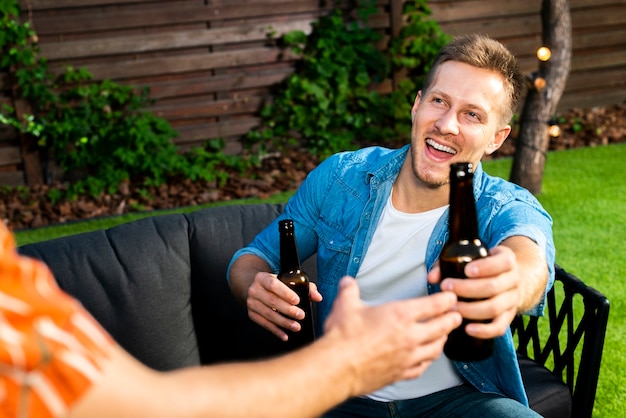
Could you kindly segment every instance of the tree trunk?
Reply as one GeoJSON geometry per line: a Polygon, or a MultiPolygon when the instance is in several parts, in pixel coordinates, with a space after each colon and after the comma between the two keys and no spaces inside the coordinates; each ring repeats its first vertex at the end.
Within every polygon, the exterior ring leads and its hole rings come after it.
{"type": "Polygon", "coordinates": [[[511,181],[527,189],[535,195],[540,193],[549,143],[548,128],[548,121],[554,113],[564,90],[569,72],[572,53],[572,42],[570,9],[568,0],[543,0],[541,13],[542,21],[543,45],[549,48],[551,52],[551,57],[548,61],[540,62],[538,71],[532,75],[531,82],[520,118],[520,129],[510,176],[511,181]],[[545,80],[545,85],[531,83],[539,77],[545,80]]]}

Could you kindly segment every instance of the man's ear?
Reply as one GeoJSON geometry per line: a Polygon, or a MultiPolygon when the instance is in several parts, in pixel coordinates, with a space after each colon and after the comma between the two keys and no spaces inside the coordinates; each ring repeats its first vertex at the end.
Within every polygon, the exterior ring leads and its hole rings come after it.
{"type": "Polygon", "coordinates": [[[416,112],[420,102],[422,92],[420,89],[417,94],[413,105],[411,111],[411,119],[414,119],[416,112]]]}
{"type": "Polygon", "coordinates": [[[495,133],[493,140],[488,146],[486,150],[486,154],[490,155],[491,154],[501,147],[504,142],[510,133],[512,129],[510,125],[507,125],[495,133]]]}

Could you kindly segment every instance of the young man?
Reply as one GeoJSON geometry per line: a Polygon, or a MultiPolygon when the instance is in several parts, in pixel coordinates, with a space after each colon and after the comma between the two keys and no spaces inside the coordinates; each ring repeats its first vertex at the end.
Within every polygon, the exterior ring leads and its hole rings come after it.
{"type": "Polygon", "coordinates": [[[268,361],[192,368],[163,374],[148,369],[117,346],[81,306],[57,287],[48,269],[42,263],[17,255],[12,236],[0,221],[0,417],[134,418],[139,417],[314,417],[351,396],[365,393],[397,380],[418,377],[441,351],[448,332],[461,323],[460,314],[450,311],[457,299],[451,291],[426,300],[415,299],[368,308],[359,299],[358,286],[348,277],[339,283],[338,298],[326,324],[326,335],[308,347],[285,356],[268,361]]]}
{"type": "MultiPolygon", "coordinates": [[[[312,172],[288,204],[283,217],[294,219],[300,255],[304,259],[317,252],[318,271],[317,286],[311,289],[311,298],[319,303],[319,319],[324,320],[336,295],[336,282],[344,275],[356,277],[364,301],[371,305],[434,293],[438,288],[456,293],[460,297],[482,300],[478,302],[458,302],[457,309],[466,318],[491,320],[485,324],[473,323],[466,327],[466,333],[479,338],[496,338],[494,355],[485,361],[468,363],[454,362],[441,355],[420,378],[398,383],[343,404],[327,416],[465,416],[534,416],[527,403],[509,328],[510,323],[517,313],[542,314],[544,293],[553,281],[554,250],[550,218],[531,194],[513,184],[489,176],[481,169],[480,158],[498,149],[511,131],[510,120],[518,104],[524,85],[524,78],[513,55],[500,43],[484,36],[470,35],[455,39],[441,50],[412,108],[413,123],[411,144],[399,150],[376,147],[334,155],[312,172]],[[481,239],[490,249],[490,256],[466,265],[465,274],[474,280],[441,278],[436,262],[448,233],[447,219],[450,163],[469,161],[475,165],[474,185],[481,239]]],[[[262,231],[250,245],[236,253],[228,271],[232,292],[248,307],[250,318],[285,340],[285,329],[298,329],[297,319],[302,317],[302,311],[295,307],[298,298],[275,278],[279,263],[279,244],[276,224],[262,231]]]]}

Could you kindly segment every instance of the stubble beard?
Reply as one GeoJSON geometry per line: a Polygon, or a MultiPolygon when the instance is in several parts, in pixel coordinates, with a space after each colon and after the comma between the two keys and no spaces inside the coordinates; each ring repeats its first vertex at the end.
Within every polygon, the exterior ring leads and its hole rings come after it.
{"type": "Polygon", "coordinates": [[[431,173],[428,169],[424,169],[424,172],[421,171],[418,161],[419,159],[417,155],[418,152],[412,144],[410,153],[411,159],[411,164],[412,170],[417,182],[421,184],[428,189],[435,190],[446,186],[450,183],[449,176],[445,176],[444,178],[438,178],[436,174],[431,173]]]}

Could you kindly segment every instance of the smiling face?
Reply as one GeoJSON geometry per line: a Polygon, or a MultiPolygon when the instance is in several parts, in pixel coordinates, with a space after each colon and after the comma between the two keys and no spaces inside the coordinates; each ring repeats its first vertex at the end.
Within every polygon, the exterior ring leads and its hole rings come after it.
{"type": "Polygon", "coordinates": [[[433,82],[426,92],[419,92],[413,107],[413,121],[411,147],[412,168],[418,182],[430,188],[435,188],[445,185],[449,182],[449,168],[451,163],[467,161],[477,164],[484,154],[491,154],[500,147],[510,132],[511,127],[502,123],[507,98],[503,77],[498,73],[455,61],[447,61],[439,66],[433,82]]]}

